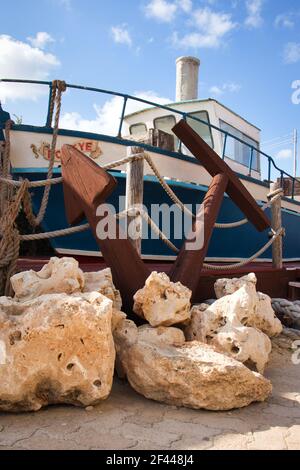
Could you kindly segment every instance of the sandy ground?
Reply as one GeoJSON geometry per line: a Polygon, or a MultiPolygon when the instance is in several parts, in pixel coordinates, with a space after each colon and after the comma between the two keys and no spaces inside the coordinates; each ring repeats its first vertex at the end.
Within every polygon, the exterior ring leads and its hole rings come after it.
{"type": "Polygon", "coordinates": [[[148,449],[152,450],[237,449],[272,449],[276,450],[287,449],[300,449],[300,365],[293,365],[291,359],[292,351],[281,345],[287,341],[277,339],[274,345],[271,360],[265,375],[273,382],[273,395],[266,403],[254,404],[246,408],[229,412],[217,412],[199,411],[168,406],[147,400],[133,391],[129,385],[115,379],[111,396],[99,406],[89,411],[70,407],[50,407],[39,412],[18,415],[0,414],[0,450],[21,449],[76,449],[135,450],[148,449]]]}

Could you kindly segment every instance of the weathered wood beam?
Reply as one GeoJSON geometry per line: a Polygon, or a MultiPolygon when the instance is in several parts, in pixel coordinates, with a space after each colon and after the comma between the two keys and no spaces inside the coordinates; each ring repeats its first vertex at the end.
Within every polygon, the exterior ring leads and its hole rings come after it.
{"type": "MultiPolygon", "coordinates": [[[[127,164],[126,195],[126,210],[140,208],[143,204],[144,178],[144,161],[141,157],[141,159],[131,161],[127,164]]],[[[129,238],[132,244],[139,254],[141,254],[142,236],[142,228],[143,220],[141,215],[137,215],[131,216],[130,213],[127,217],[127,222],[134,236],[131,237],[129,232],[129,238]]],[[[127,147],[127,156],[136,155],[143,156],[144,150],[139,147],[127,147]]]]}
{"type": "MultiPolygon", "coordinates": [[[[271,192],[269,198],[272,203],[271,208],[271,212],[272,228],[276,233],[282,228],[281,197],[277,197],[272,200],[272,192],[276,191],[277,189],[281,189],[280,184],[276,183],[272,183],[270,186],[270,190],[271,192]]],[[[272,249],[272,260],[273,268],[279,269],[283,269],[283,244],[282,235],[273,242],[272,249]]]]}

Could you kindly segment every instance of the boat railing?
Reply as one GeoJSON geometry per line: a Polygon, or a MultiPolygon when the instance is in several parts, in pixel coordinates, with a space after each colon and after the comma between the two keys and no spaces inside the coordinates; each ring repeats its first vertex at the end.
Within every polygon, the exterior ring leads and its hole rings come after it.
{"type": "MultiPolygon", "coordinates": [[[[229,137],[242,144],[249,149],[248,176],[251,177],[254,171],[253,164],[255,152],[267,160],[267,182],[272,183],[272,169],[277,171],[280,176],[279,180],[282,188],[286,177],[292,182],[291,197],[294,201],[296,190],[296,185],[300,181],[277,166],[273,158],[261,150],[227,131],[197,117],[192,114],[181,111],[172,107],[150,101],[149,100],[127,94],[99,88],[86,86],[77,85],[66,83],[67,89],[81,90],[114,96],[122,98],[123,102],[118,131],[116,138],[122,138],[122,131],[126,114],[126,108],[129,100],[142,103],[148,106],[159,108],[180,116],[185,120],[188,118],[198,122],[209,127],[210,130],[214,130],[221,133],[224,137],[223,142],[222,158],[225,159],[226,155],[226,147],[229,137]]],[[[17,79],[0,79],[0,82],[7,83],[14,83],[49,86],[49,96],[47,116],[46,120],[45,127],[51,127],[51,102],[53,83],[48,81],[17,79]]],[[[178,152],[182,154],[182,144],[179,140],[178,152]]]]}

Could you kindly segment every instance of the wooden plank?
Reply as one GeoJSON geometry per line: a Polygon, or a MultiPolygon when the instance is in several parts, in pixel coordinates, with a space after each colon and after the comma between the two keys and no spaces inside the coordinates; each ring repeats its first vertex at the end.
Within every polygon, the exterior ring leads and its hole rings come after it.
{"type": "MultiPolygon", "coordinates": [[[[282,227],[282,216],[281,197],[275,198],[277,199],[272,200],[272,197],[267,197],[272,201],[271,212],[272,227],[275,232],[278,232],[282,227]]],[[[279,269],[283,268],[283,236],[279,236],[273,243],[272,248],[272,257],[273,267],[279,269]]],[[[277,183],[272,183],[270,186],[271,193],[280,187],[277,183]]]]}
{"type": "MultiPolygon", "coordinates": [[[[142,159],[132,161],[127,164],[126,193],[126,210],[133,208],[137,209],[142,207],[143,203],[144,177],[144,160],[142,159]]],[[[135,236],[129,238],[132,244],[139,254],[141,254],[142,236],[142,228],[143,220],[140,214],[133,216],[127,215],[127,221],[128,225],[135,236]]],[[[128,156],[135,154],[143,155],[144,149],[137,147],[128,147],[127,150],[128,156]]]]}
{"type": "Polygon", "coordinates": [[[271,226],[271,223],[268,218],[245,187],[240,181],[234,172],[204,140],[183,120],[182,120],[173,127],[173,131],[176,135],[205,168],[212,176],[222,173],[226,174],[229,180],[227,190],[226,192],[254,226],[261,232],[271,226]]]}
{"type": "Polygon", "coordinates": [[[111,268],[115,285],[120,290],[125,310],[128,314],[132,312],[133,296],[144,284],[150,273],[135,249],[122,231],[114,217],[108,210],[105,215],[97,216],[97,208],[113,190],[116,184],[114,178],[102,169],[98,165],[72,146],[64,145],[62,149],[62,169],[65,204],[69,222],[79,221],[83,213],[87,219],[107,265],[111,268]],[[113,235],[108,234],[106,239],[98,239],[97,226],[105,218],[106,223],[113,223],[116,229],[113,235]]]}
{"type": "Polygon", "coordinates": [[[173,282],[179,281],[184,285],[190,288],[194,294],[199,283],[204,260],[206,256],[213,229],[219,213],[228,182],[228,177],[224,174],[219,174],[214,176],[211,184],[203,202],[203,215],[201,221],[197,216],[193,223],[192,233],[196,234],[197,240],[201,239],[202,234],[203,244],[198,250],[191,249],[190,242],[186,241],[183,246],[171,271],[170,277],[173,282]]]}

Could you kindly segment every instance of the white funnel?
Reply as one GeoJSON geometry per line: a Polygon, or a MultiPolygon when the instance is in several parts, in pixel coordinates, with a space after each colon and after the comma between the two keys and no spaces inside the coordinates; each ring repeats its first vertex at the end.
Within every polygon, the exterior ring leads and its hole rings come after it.
{"type": "Polygon", "coordinates": [[[199,72],[200,60],[194,57],[179,57],[176,61],[177,76],[176,79],[176,102],[184,101],[193,100],[198,98],[198,84],[199,72]]]}

